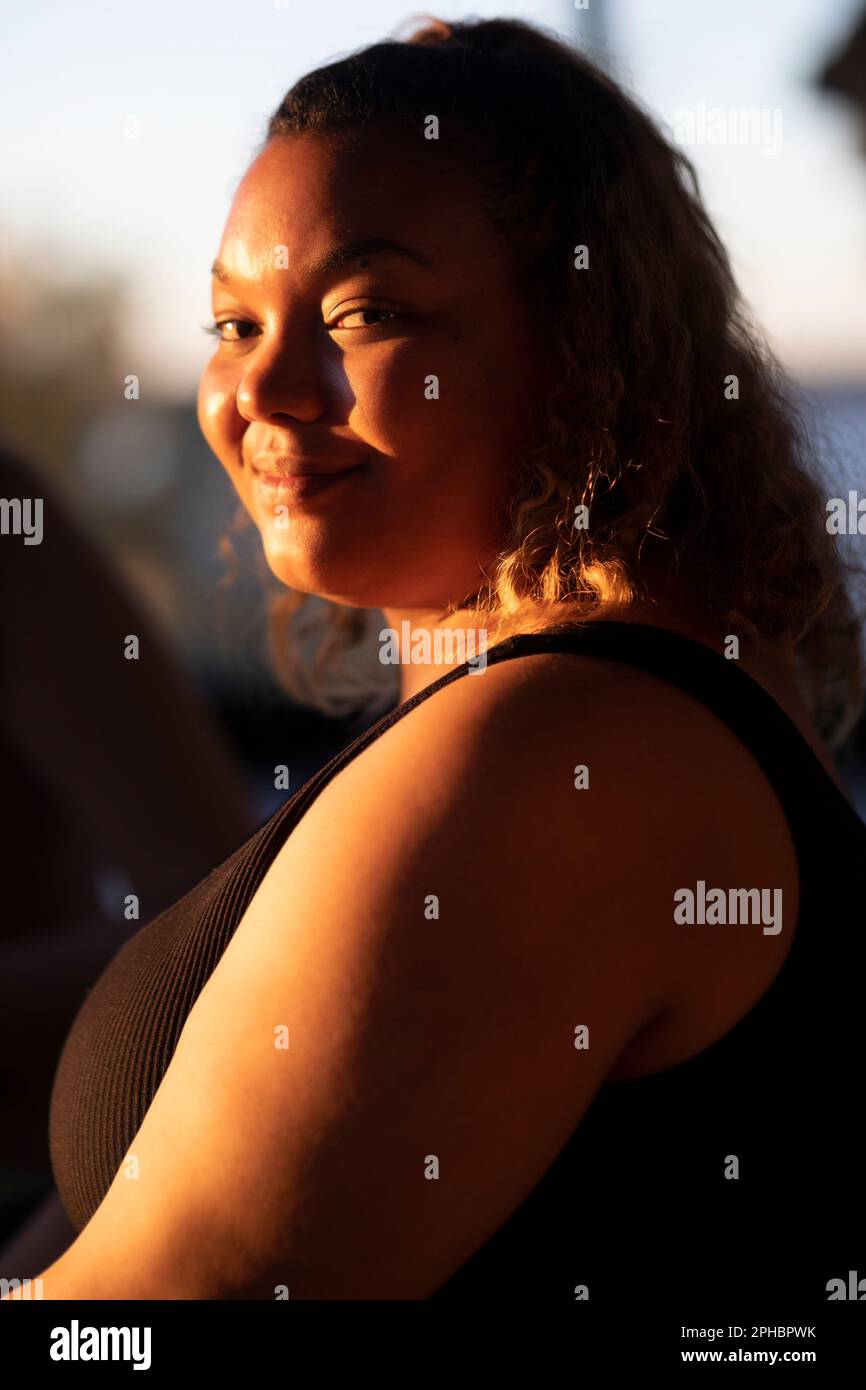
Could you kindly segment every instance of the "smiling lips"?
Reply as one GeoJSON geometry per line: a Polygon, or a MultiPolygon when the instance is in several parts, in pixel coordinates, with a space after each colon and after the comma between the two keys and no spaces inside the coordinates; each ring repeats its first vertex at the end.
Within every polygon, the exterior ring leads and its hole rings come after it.
{"type": "Polygon", "coordinates": [[[314,497],[339,485],[342,479],[365,468],[365,462],[348,466],[322,462],[293,461],[281,458],[269,457],[255,461],[252,465],[257,491],[263,503],[269,506],[314,497]]]}
{"type": "Polygon", "coordinates": [[[362,463],[348,464],[339,464],[325,461],[303,460],[299,459],[295,460],[283,457],[268,456],[252,461],[251,466],[253,471],[261,476],[269,478],[290,479],[309,477],[331,476],[353,471],[366,465],[362,463]]]}

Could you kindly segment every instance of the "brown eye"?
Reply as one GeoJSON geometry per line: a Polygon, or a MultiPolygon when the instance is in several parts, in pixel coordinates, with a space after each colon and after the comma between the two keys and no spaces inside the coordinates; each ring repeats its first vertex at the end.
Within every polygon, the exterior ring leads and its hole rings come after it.
{"type": "Polygon", "coordinates": [[[224,319],[205,326],[205,331],[212,335],[217,337],[223,342],[231,342],[242,341],[248,335],[240,333],[240,329],[255,329],[255,325],[248,321],[232,319],[224,319]],[[237,330],[237,336],[229,336],[223,331],[230,328],[237,330]]]}
{"type": "MultiPolygon", "coordinates": [[[[401,316],[395,311],[385,310],[374,307],[360,307],[352,310],[346,311],[328,325],[329,330],[345,328],[344,319],[360,316],[377,315],[383,321],[391,321],[401,316]]],[[[359,328],[380,326],[380,323],[371,323],[367,322],[348,327],[348,331],[355,331],[359,328]]]]}

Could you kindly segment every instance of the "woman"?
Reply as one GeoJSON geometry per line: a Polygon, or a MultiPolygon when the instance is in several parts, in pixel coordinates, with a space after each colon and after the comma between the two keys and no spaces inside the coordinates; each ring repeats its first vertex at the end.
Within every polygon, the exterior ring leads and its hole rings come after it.
{"type": "Polygon", "coordinates": [[[428,24],[408,42],[383,43],[307,76],[285,97],[233,202],[214,271],[215,352],[200,384],[200,426],[260,532],[267,562],[301,610],[315,594],[335,617],[322,642],[350,649],[359,614],[382,611],[381,658],[399,648],[400,702],[196,889],[131,940],[95,987],[72,1031],[55,1082],[51,1122],[55,1176],[79,1238],[42,1276],[45,1298],[182,1299],[509,1297],[681,1307],[685,1294],[796,1295],[812,1307],[863,1253],[863,1222],[853,1198],[861,1160],[847,1093],[863,1052],[855,1031],[860,944],[839,904],[862,884],[864,832],[841,789],[819,729],[859,700],[857,630],[819,490],[800,463],[800,438],[770,361],[745,329],[724,252],[706,219],[685,162],[626,95],[585,60],[528,24],[428,24]],[[461,636],[444,674],[433,640],[461,636]]]}

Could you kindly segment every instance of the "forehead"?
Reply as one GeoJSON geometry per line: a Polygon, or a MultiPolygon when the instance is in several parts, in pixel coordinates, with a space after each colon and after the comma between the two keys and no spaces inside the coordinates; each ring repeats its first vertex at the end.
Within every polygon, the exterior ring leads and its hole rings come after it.
{"type": "Polygon", "coordinates": [[[495,256],[498,241],[483,209],[483,191],[467,164],[441,142],[425,140],[421,121],[418,132],[376,125],[344,134],[326,136],[310,132],[271,140],[246,172],[235,195],[221,243],[220,260],[232,259],[241,273],[248,273],[242,263],[268,253],[276,245],[287,245],[290,264],[311,259],[345,237],[386,236],[409,243],[443,264],[455,257],[495,256]]]}

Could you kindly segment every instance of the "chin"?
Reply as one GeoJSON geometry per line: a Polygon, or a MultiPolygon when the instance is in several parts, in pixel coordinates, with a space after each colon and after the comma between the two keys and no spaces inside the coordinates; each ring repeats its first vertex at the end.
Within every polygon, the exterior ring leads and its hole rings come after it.
{"type": "Polygon", "coordinates": [[[281,546],[264,544],[264,555],[269,568],[275,577],[285,586],[300,593],[317,596],[330,601],[352,605],[365,606],[362,597],[355,593],[351,566],[347,566],[346,555],[342,556],[331,565],[321,558],[317,559],[304,551],[303,547],[285,543],[281,546]]]}

